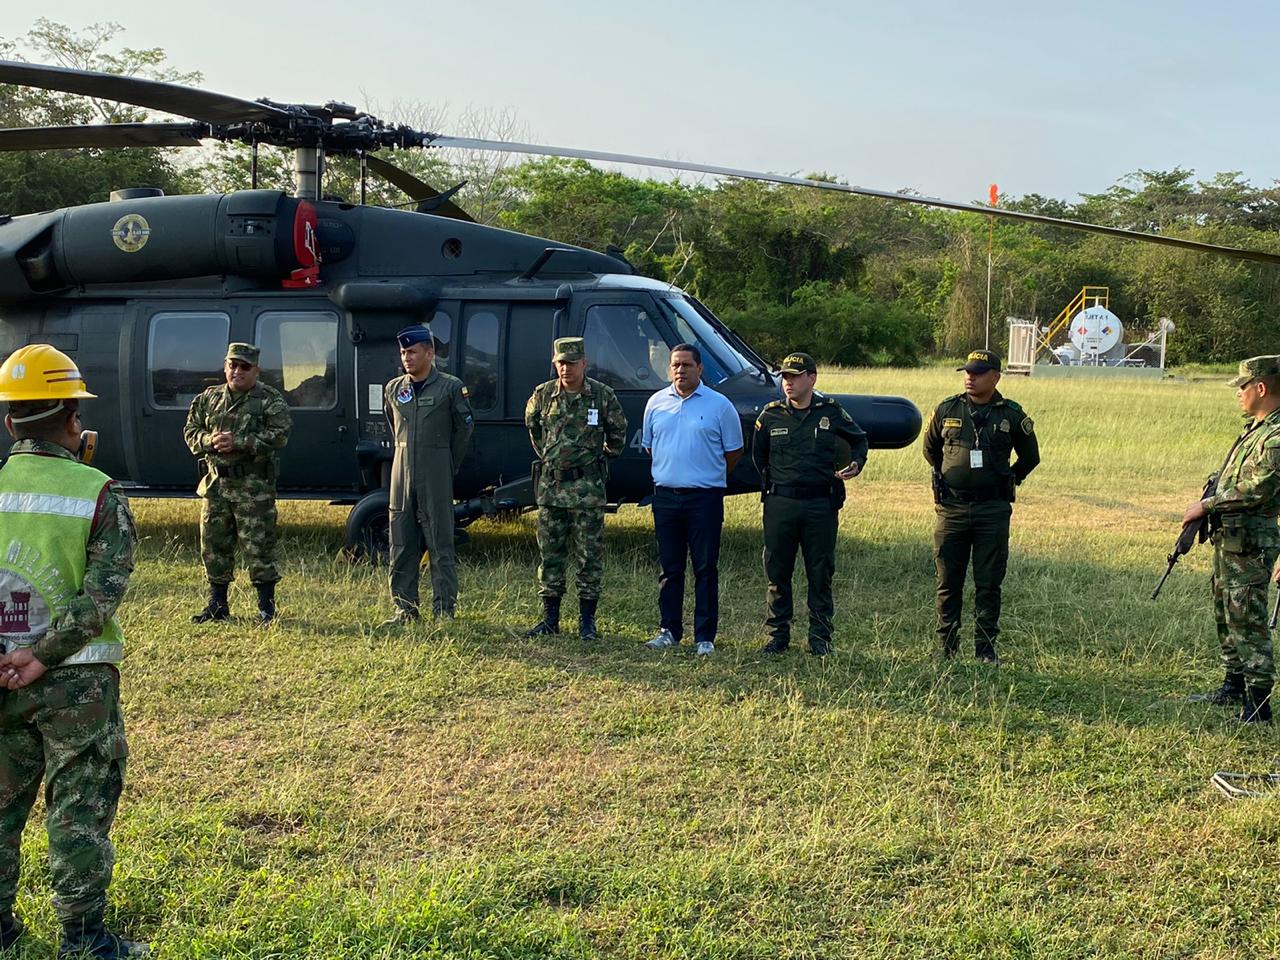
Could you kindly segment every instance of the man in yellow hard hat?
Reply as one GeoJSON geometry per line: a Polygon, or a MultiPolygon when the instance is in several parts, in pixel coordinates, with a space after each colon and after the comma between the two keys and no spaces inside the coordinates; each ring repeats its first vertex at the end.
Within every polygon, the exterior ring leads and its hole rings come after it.
{"type": "Polygon", "coordinates": [[[109,837],[125,775],[127,749],[120,703],[118,666],[123,654],[123,636],[114,614],[123,597],[132,568],[136,535],[127,500],[112,479],[81,461],[80,400],[92,398],[74,361],[49,345],[34,344],[16,351],[0,367],[0,400],[8,403],[5,426],[15,441],[0,475],[0,746],[0,951],[16,942],[24,929],[12,911],[18,891],[21,834],[44,779],[53,903],[64,930],[58,956],[131,957],[147,955],[147,945],[124,940],[105,928],[103,919],[115,855],[109,837]]]}

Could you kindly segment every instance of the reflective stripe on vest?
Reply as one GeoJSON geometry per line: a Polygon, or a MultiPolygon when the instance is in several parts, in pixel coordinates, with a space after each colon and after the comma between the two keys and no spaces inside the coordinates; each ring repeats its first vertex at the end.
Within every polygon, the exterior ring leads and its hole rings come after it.
{"type": "MultiPolygon", "coordinates": [[[[72,599],[82,591],[87,558],[86,551],[99,499],[110,478],[94,468],[66,458],[33,454],[14,454],[0,471],[0,643],[8,650],[33,646],[65,612],[72,599]]],[[[123,636],[114,616],[104,627],[102,633],[61,663],[65,664],[119,663],[123,654],[123,636]]]]}

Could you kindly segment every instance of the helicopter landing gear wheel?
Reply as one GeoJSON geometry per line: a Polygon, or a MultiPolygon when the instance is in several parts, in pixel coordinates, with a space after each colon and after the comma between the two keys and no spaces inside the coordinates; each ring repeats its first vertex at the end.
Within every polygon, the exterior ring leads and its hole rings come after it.
{"type": "Polygon", "coordinates": [[[348,517],[345,530],[345,553],[352,560],[366,560],[374,566],[386,565],[389,558],[389,490],[379,489],[368,494],[353,507],[348,517]]]}

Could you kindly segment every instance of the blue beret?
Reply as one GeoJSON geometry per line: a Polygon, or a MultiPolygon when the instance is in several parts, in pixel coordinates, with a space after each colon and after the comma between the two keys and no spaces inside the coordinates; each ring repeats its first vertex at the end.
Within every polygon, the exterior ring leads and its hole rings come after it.
{"type": "Polygon", "coordinates": [[[405,328],[397,333],[397,339],[400,346],[406,348],[415,344],[432,342],[432,333],[427,326],[419,324],[405,328]]]}

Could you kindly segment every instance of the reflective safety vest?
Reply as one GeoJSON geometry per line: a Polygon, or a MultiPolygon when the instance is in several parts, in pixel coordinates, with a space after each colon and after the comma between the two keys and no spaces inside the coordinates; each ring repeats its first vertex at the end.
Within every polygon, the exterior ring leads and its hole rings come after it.
{"type": "MultiPolygon", "coordinates": [[[[31,454],[12,455],[0,472],[0,643],[8,650],[35,645],[65,612],[71,600],[82,591],[87,558],[86,551],[100,496],[111,478],[90,466],[62,457],[31,454]]],[[[123,654],[123,633],[113,616],[100,634],[60,664],[119,663],[123,654]]]]}

